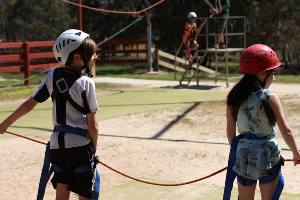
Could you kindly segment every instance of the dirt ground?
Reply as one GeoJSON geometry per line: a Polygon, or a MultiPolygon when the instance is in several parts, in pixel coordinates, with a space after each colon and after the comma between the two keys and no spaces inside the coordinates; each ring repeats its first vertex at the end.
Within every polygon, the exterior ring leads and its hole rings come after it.
{"type": "MultiPolygon", "coordinates": [[[[123,172],[127,173],[132,176],[163,183],[175,183],[192,180],[209,174],[226,166],[229,148],[225,134],[225,102],[211,102],[209,103],[199,103],[177,106],[171,109],[166,109],[145,113],[133,114],[118,118],[101,121],[101,126],[98,147],[98,153],[100,160],[123,172]]],[[[35,199],[43,159],[44,149],[41,144],[34,143],[20,138],[12,137],[0,140],[0,200],[10,199],[19,200],[35,199]]],[[[281,95],[283,105],[297,142],[300,147],[300,96],[293,90],[281,95]]],[[[294,167],[292,163],[288,161],[283,168],[286,182],[284,193],[300,194],[299,190],[300,182],[300,166],[294,167]]],[[[98,168],[101,172],[101,192],[105,193],[120,185],[127,183],[128,179],[120,176],[98,164],[98,168]]],[[[198,184],[199,188],[224,187],[225,171],[198,184]]],[[[291,158],[292,154],[279,135],[280,144],[283,149],[284,158],[291,158]]],[[[164,199],[197,199],[192,191],[187,191],[184,198],[165,197],[164,199]]],[[[49,183],[44,199],[54,199],[54,191],[49,183]]],[[[48,140],[50,133],[46,132],[36,138],[44,141],[48,140]]],[[[119,200],[127,199],[120,194],[119,200]]]]}

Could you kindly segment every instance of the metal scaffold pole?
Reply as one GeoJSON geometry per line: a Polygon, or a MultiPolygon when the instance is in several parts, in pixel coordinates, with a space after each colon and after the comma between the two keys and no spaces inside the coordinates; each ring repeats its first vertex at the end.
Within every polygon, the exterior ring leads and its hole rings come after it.
{"type": "MultiPolygon", "coordinates": [[[[78,26],[79,30],[82,30],[83,32],[83,12],[82,7],[78,6],[78,26]]],[[[78,0],[78,4],[81,5],[82,5],[82,0],[78,0]]]]}
{"type": "MultiPolygon", "coordinates": [[[[151,16],[150,12],[146,12],[145,14],[147,22],[147,58],[149,70],[149,72],[153,72],[153,67],[152,54],[151,50],[152,44],[152,31],[151,16]]],[[[148,0],[145,0],[145,3],[148,4],[149,4],[148,0]]]]}

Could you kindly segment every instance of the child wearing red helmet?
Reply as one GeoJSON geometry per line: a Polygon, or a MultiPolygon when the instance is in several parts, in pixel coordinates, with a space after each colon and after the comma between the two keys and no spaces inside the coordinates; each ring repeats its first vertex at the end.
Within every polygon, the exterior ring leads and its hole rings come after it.
{"type": "Polygon", "coordinates": [[[286,143],[293,153],[294,165],[300,164],[300,155],[290,127],[287,122],[278,96],[270,91],[269,87],[274,79],[276,70],[281,66],[281,64],[276,54],[270,47],[260,44],[256,44],[249,47],[242,53],[240,61],[240,72],[244,75],[240,81],[235,85],[229,93],[227,99],[227,110],[226,114],[227,122],[227,137],[233,151],[232,153],[235,158],[232,165],[232,169],[237,175],[239,195],[239,200],[248,199],[254,199],[255,191],[257,180],[259,180],[262,199],[279,199],[280,193],[276,195],[276,187],[283,183],[279,181],[282,176],[281,171],[281,166],[284,160],[281,156],[280,148],[276,138],[276,125],[278,125],[280,131],[286,143]],[[240,135],[236,136],[236,126],[240,135]],[[236,142],[236,146],[232,145],[236,142]]]}

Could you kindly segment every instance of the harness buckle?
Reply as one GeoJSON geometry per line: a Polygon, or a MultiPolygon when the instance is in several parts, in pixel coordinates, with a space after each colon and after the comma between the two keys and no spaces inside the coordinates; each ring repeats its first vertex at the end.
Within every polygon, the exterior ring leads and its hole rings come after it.
{"type": "Polygon", "coordinates": [[[62,78],[56,81],[56,85],[60,93],[62,94],[68,91],[68,89],[69,89],[67,84],[64,78],[62,78]]]}

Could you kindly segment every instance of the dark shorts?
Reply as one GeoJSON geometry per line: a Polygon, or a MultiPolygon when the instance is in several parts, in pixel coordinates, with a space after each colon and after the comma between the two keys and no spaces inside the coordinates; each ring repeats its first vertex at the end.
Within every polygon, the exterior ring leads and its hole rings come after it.
{"type": "Polygon", "coordinates": [[[51,163],[59,168],[59,170],[55,170],[53,178],[51,180],[54,188],[56,189],[57,183],[66,184],[68,185],[68,190],[73,192],[81,196],[88,198],[92,198],[92,190],[95,171],[92,169],[86,172],[82,173],[75,173],[74,171],[77,167],[82,166],[90,165],[90,161],[93,157],[93,153],[91,145],[87,145],[81,147],[71,148],[60,150],[62,149],[50,149],[50,159],[51,163]]]}
{"type": "MultiPolygon", "coordinates": [[[[281,172],[281,165],[279,165],[274,168],[273,168],[271,173],[268,174],[270,175],[264,176],[263,175],[260,179],[259,177],[259,184],[265,184],[270,183],[276,179],[277,178],[278,178],[281,172]]],[[[249,186],[253,185],[257,183],[257,180],[247,179],[239,175],[237,175],[237,180],[240,184],[245,186],[249,186]]]]}
{"type": "Polygon", "coordinates": [[[216,18],[216,33],[219,34],[223,33],[224,32],[227,20],[227,18],[216,18]]]}

